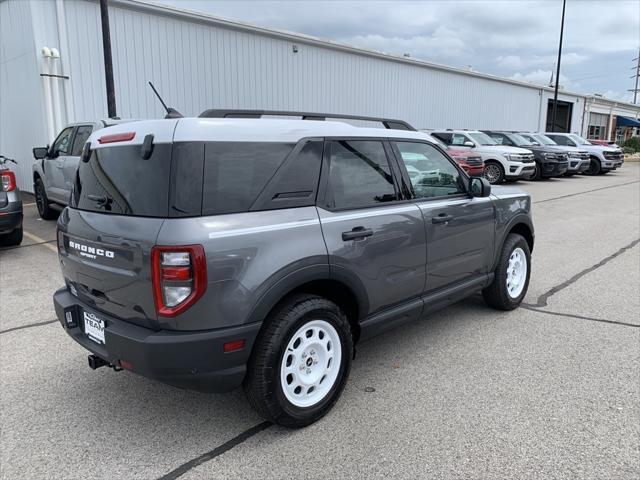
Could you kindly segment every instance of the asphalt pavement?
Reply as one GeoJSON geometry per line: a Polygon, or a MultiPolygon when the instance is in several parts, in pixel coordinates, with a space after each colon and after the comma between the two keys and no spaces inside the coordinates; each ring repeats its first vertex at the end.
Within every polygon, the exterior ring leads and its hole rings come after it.
{"type": "Polygon", "coordinates": [[[201,394],[166,386],[129,373],[87,367],[86,352],[66,335],[55,319],[51,296],[63,284],[55,251],[55,222],[39,220],[31,198],[25,201],[25,240],[19,248],[0,250],[0,479],[55,479],[380,478],[521,478],[640,479],[640,163],[628,163],[619,171],[596,177],[582,176],[518,184],[533,195],[536,236],[531,283],[524,307],[512,312],[497,312],[486,307],[478,296],[361,344],[345,391],[335,408],[317,424],[295,431],[264,423],[249,407],[241,391],[223,395],[201,394]]]}

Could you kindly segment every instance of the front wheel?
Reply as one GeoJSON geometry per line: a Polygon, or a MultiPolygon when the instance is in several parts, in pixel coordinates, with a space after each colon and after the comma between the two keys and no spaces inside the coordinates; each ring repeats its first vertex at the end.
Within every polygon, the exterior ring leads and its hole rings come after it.
{"type": "Polygon", "coordinates": [[[505,174],[502,165],[494,161],[490,161],[485,163],[484,176],[490,184],[500,184],[504,180],[505,174]]]}
{"type": "Polygon", "coordinates": [[[597,175],[601,173],[602,172],[601,165],[600,161],[596,158],[592,157],[590,161],[589,167],[585,172],[585,174],[590,175],[597,175]]]}
{"type": "Polygon", "coordinates": [[[527,292],[531,273],[530,262],[531,257],[528,243],[520,234],[509,234],[504,243],[497,266],[494,271],[493,283],[482,291],[485,302],[490,306],[500,310],[513,310],[519,306],[527,292]]]}
{"type": "Polygon", "coordinates": [[[35,183],[35,197],[37,209],[40,217],[45,220],[50,220],[56,218],[56,212],[51,208],[50,203],[48,199],[44,185],[41,179],[39,177],[35,183]]]}
{"type": "Polygon", "coordinates": [[[296,295],[284,303],[270,316],[252,354],[244,384],[244,389],[250,404],[265,419],[287,427],[297,428],[306,426],[318,420],[332,408],[341,394],[349,374],[353,352],[353,340],[348,320],[339,307],[327,299],[313,295],[296,295]]]}

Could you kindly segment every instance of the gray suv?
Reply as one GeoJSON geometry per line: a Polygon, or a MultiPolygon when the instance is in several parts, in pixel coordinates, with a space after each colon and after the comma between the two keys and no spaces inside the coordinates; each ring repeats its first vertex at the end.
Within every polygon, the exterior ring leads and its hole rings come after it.
{"type": "MultiPolygon", "coordinates": [[[[308,121],[313,120],[364,118],[317,114],[299,114],[303,119],[264,118],[264,112],[212,111],[195,118],[164,119],[115,126],[93,134],[80,162],[70,203],[57,220],[59,259],[66,285],[54,294],[56,314],[67,334],[89,351],[89,366],[125,369],[178,387],[220,392],[243,386],[251,405],[267,420],[290,427],[306,426],[323,416],[339,398],[348,377],[357,342],[418,318],[480,291],[489,305],[505,311],[517,308],[528,290],[534,236],[529,195],[514,187],[491,187],[485,179],[468,177],[442,149],[403,121],[380,119],[386,128],[360,128],[341,121],[308,121]]],[[[274,115],[295,115],[290,112],[268,112],[274,115]]]]}
{"type": "Polygon", "coordinates": [[[51,146],[33,148],[33,155],[36,162],[32,165],[35,198],[39,216],[44,219],[54,219],[62,208],[68,204],[73,183],[82,150],[87,140],[92,133],[108,126],[127,122],[132,120],[107,119],[98,121],[80,122],[67,125],[59,134],[51,146]]]}

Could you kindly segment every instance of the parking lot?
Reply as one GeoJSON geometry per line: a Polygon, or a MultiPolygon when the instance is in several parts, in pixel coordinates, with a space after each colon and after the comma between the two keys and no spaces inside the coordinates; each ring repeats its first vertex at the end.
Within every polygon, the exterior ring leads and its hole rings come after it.
{"type": "Polygon", "coordinates": [[[488,308],[478,296],[361,344],[345,392],[334,409],[321,421],[297,432],[261,422],[239,391],[224,395],[205,395],[162,385],[127,372],[88,369],[85,350],[71,340],[55,320],[51,296],[62,284],[55,248],[55,222],[39,220],[33,200],[25,199],[25,239],[20,247],[0,251],[0,465],[1,478],[143,478],[419,478],[602,478],[633,479],[640,478],[640,320],[637,316],[640,306],[640,163],[628,163],[619,171],[596,177],[581,176],[518,184],[533,196],[536,235],[531,282],[524,308],[502,314],[488,308]]]}

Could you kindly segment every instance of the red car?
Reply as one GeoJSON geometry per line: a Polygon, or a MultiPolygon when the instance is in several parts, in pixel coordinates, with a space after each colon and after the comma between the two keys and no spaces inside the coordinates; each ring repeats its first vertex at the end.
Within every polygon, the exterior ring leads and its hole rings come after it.
{"type": "Polygon", "coordinates": [[[594,145],[597,145],[609,147],[620,148],[619,146],[614,143],[616,142],[604,140],[590,139],[589,138],[588,142],[594,145]]]}
{"type": "Polygon", "coordinates": [[[482,177],[484,173],[484,163],[481,156],[471,151],[459,149],[447,145],[439,139],[434,136],[426,133],[433,142],[438,144],[452,159],[454,159],[467,174],[472,177],[482,177]]]}

